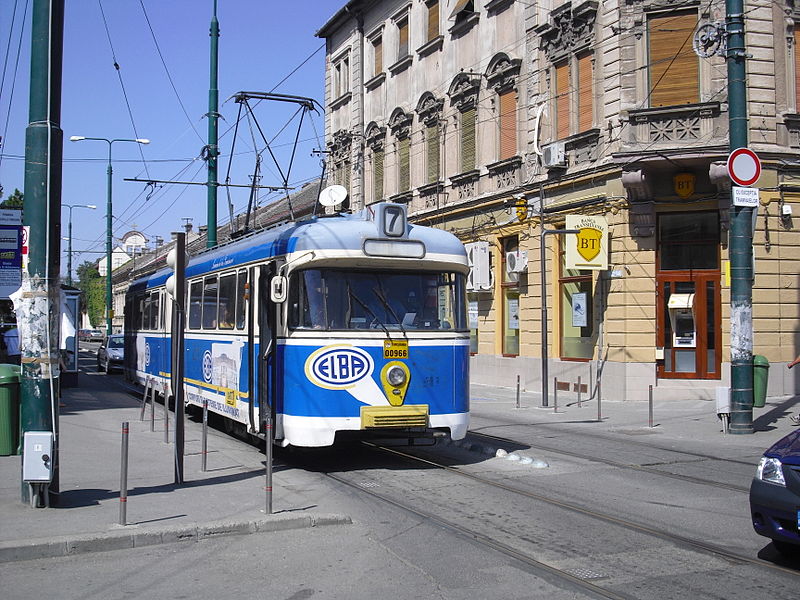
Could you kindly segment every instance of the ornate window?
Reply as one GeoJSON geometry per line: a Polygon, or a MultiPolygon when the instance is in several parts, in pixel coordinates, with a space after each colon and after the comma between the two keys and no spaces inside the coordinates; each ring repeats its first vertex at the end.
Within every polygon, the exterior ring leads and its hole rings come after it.
{"type": "Polygon", "coordinates": [[[350,193],[350,173],[352,136],[351,132],[344,130],[340,130],[333,134],[333,141],[329,147],[329,154],[332,164],[332,178],[334,183],[344,186],[350,193]]]}
{"type": "Polygon", "coordinates": [[[440,156],[441,138],[440,126],[441,112],[444,102],[440,99],[436,99],[430,92],[426,92],[419,100],[416,111],[425,129],[425,146],[426,176],[425,183],[430,184],[440,181],[440,173],[441,163],[440,156]]]}
{"type": "Polygon", "coordinates": [[[365,136],[367,145],[371,149],[372,193],[372,202],[378,202],[383,199],[384,191],[385,133],[385,127],[379,127],[376,123],[372,122],[367,127],[365,136]]]}
{"type": "Polygon", "coordinates": [[[590,130],[594,123],[594,74],[593,69],[594,55],[591,49],[595,37],[594,31],[597,3],[589,1],[573,7],[572,3],[568,3],[551,12],[550,21],[536,29],[541,37],[541,47],[552,66],[550,70],[550,80],[552,103],[551,109],[554,116],[553,131],[555,139],[561,139],[590,130]]]}
{"type": "Polygon", "coordinates": [[[350,75],[349,54],[346,54],[334,62],[333,67],[333,98],[337,99],[350,92],[350,75]]]}
{"type": "Polygon", "coordinates": [[[698,18],[697,11],[680,13],[671,13],[664,15],[653,15],[648,18],[648,24],[649,106],[654,107],[687,104],[699,102],[699,57],[694,53],[692,41],[698,18]]]}
{"type": "Polygon", "coordinates": [[[400,194],[410,191],[411,187],[410,182],[410,139],[412,116],[408,114],[399,107],[392,114],[389,121],[389,126],[395,139],[396,158],[397,168],[397,193],[400,194]]]}
{"type": "Polygon", "coordinates": [[[517,117],[518,101],[517,78],[519,74],[521,63],[520,59],[511,59],[505,54],[501,53],[495,56],[490,63],[487,70],[487,81],[497,94],[498,118],[498,157],[501,161],[517,156],[517,137],[518,121],[517,117]]]}
{"type": "Polygon", "coordinates": [[[452,103],[458,111],[459,133],[460,172],[464,173],[476,169],[476,156],[477,141],[476,136],[477,114],[477,103],[480,80],[461,72],[454,80],[450,87],[449,94],[452,103]]]}

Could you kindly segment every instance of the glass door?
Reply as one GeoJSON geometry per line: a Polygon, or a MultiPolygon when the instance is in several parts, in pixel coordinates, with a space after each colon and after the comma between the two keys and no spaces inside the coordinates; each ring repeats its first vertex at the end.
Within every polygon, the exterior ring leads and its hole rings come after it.
{"type": "Polygon", "coordinates": [[[721,360],[720,299],[719,230],[717,213],[702,212],[698,213],[673,213],[660,216],[657,281],[657,346],[663,349],[663,360],[658,360],[657,373],[660,378],[719,379],[721,360]]]}

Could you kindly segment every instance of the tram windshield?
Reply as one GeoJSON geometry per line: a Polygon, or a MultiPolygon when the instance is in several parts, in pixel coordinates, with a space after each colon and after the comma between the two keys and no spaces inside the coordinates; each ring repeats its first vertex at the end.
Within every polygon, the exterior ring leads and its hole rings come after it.
{"type": "Polygon", "coordinates": [[[336,269],[309,269],[292,274],[290,281],[289,327],[293,329],[349,330],[356,329],[412,330],[466,330],[465,277],[459,273],[371,271],[347,271],[336,269]]]}

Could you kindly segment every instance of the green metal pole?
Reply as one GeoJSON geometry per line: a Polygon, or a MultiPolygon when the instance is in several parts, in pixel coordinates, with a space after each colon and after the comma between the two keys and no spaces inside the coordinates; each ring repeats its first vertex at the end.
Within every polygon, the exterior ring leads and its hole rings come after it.
{"type": "MultiPolygon", "coordinates": [[[[29,124],[26,130],[26,148],[24,186],[24,210],[23,223],[27,229],[29,256],[22,274],[22,297],[15,303],[22,355],[21,388],[21,431],[53,431],[55,438],[52,461],[53,480],[49,487],[50,492],[58,493],[58,407],[54,397],[53,367],[57,365],[58,347],[57,343],[59,304],[61,170],[63,135],[60,125],[64,9],[64,0],[34,0],[32,13],[29,124]]],[[[20,478],[22,503],[31,501],[29,485],[20,478]]]]}
{"type": "Polygon", "coordinates": [[[72,286],[72,224],[71,215],[72,211],[72,207],[69,207],[68,232],[68,267],[67,282],[69,286],[72,286]]]}
{"type": "Polygon", "coordinates": [[[107,274],[106,275],[106,325],[107,335],[109,336],[113,333],[112,328],[112,249],[112,188],[113,172],[111,154],[112,142],[107,139],[109,148],[107,174],[107,220],[106,243],[107,274]]]}
{"type": "Polygon", "coordinates": [[[207,248],[217,246],[217,201],[218,179],[218,157],[219,153],[218,142],[218,56],[219,24],[217,18],[217,0],[213,2],[213,14],[210,27],[210,77],[208,123],[207,172],[207,248]]]}
{"type": "MultiPolygon", "coordinates": [[[[731,415],[729,430],[731,434],[753,434],[753,374],[752,359],[753,339],[752,312],[753,249],[752,244],[752,208],[734,206],[731,197],[730,214],[729,249],[731,273],[731,415]]],[[[744,29],[743,0],[726,0],[728,91],[730,150],[748,146],[746,93],[745,44],[744,29]]]]}

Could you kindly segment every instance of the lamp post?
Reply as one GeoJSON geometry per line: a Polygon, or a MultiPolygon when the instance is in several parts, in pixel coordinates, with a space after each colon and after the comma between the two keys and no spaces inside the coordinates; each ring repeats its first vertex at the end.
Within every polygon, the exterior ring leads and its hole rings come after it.
{"type": "Polygon", "coordinates": [[[143,144],[149,144],[149,139],[122,139],[118,138],[112,139],[97,137],[71,136],[70,141],[74,142],[87,140],[100,141],[105,141],[108,145],[107,190],[107,212],[106,253],[107,269],[106,280],[106,321],[107,335],[112,335],[112,320],[113,316],[112,305],[112,175],[113,171],[111,157],[111,152],[112,144],[116,142],[129,142],[143,144]]]}
{"type": "Polygon", "coordinates": [[[68,285],[72,286],[72,208],[78,208],[97,209],[96,205],[84,204],[62,204],[62,207],[66,207],[69,208],[68,228],[68,268],[67,281],[68,285]]]}

